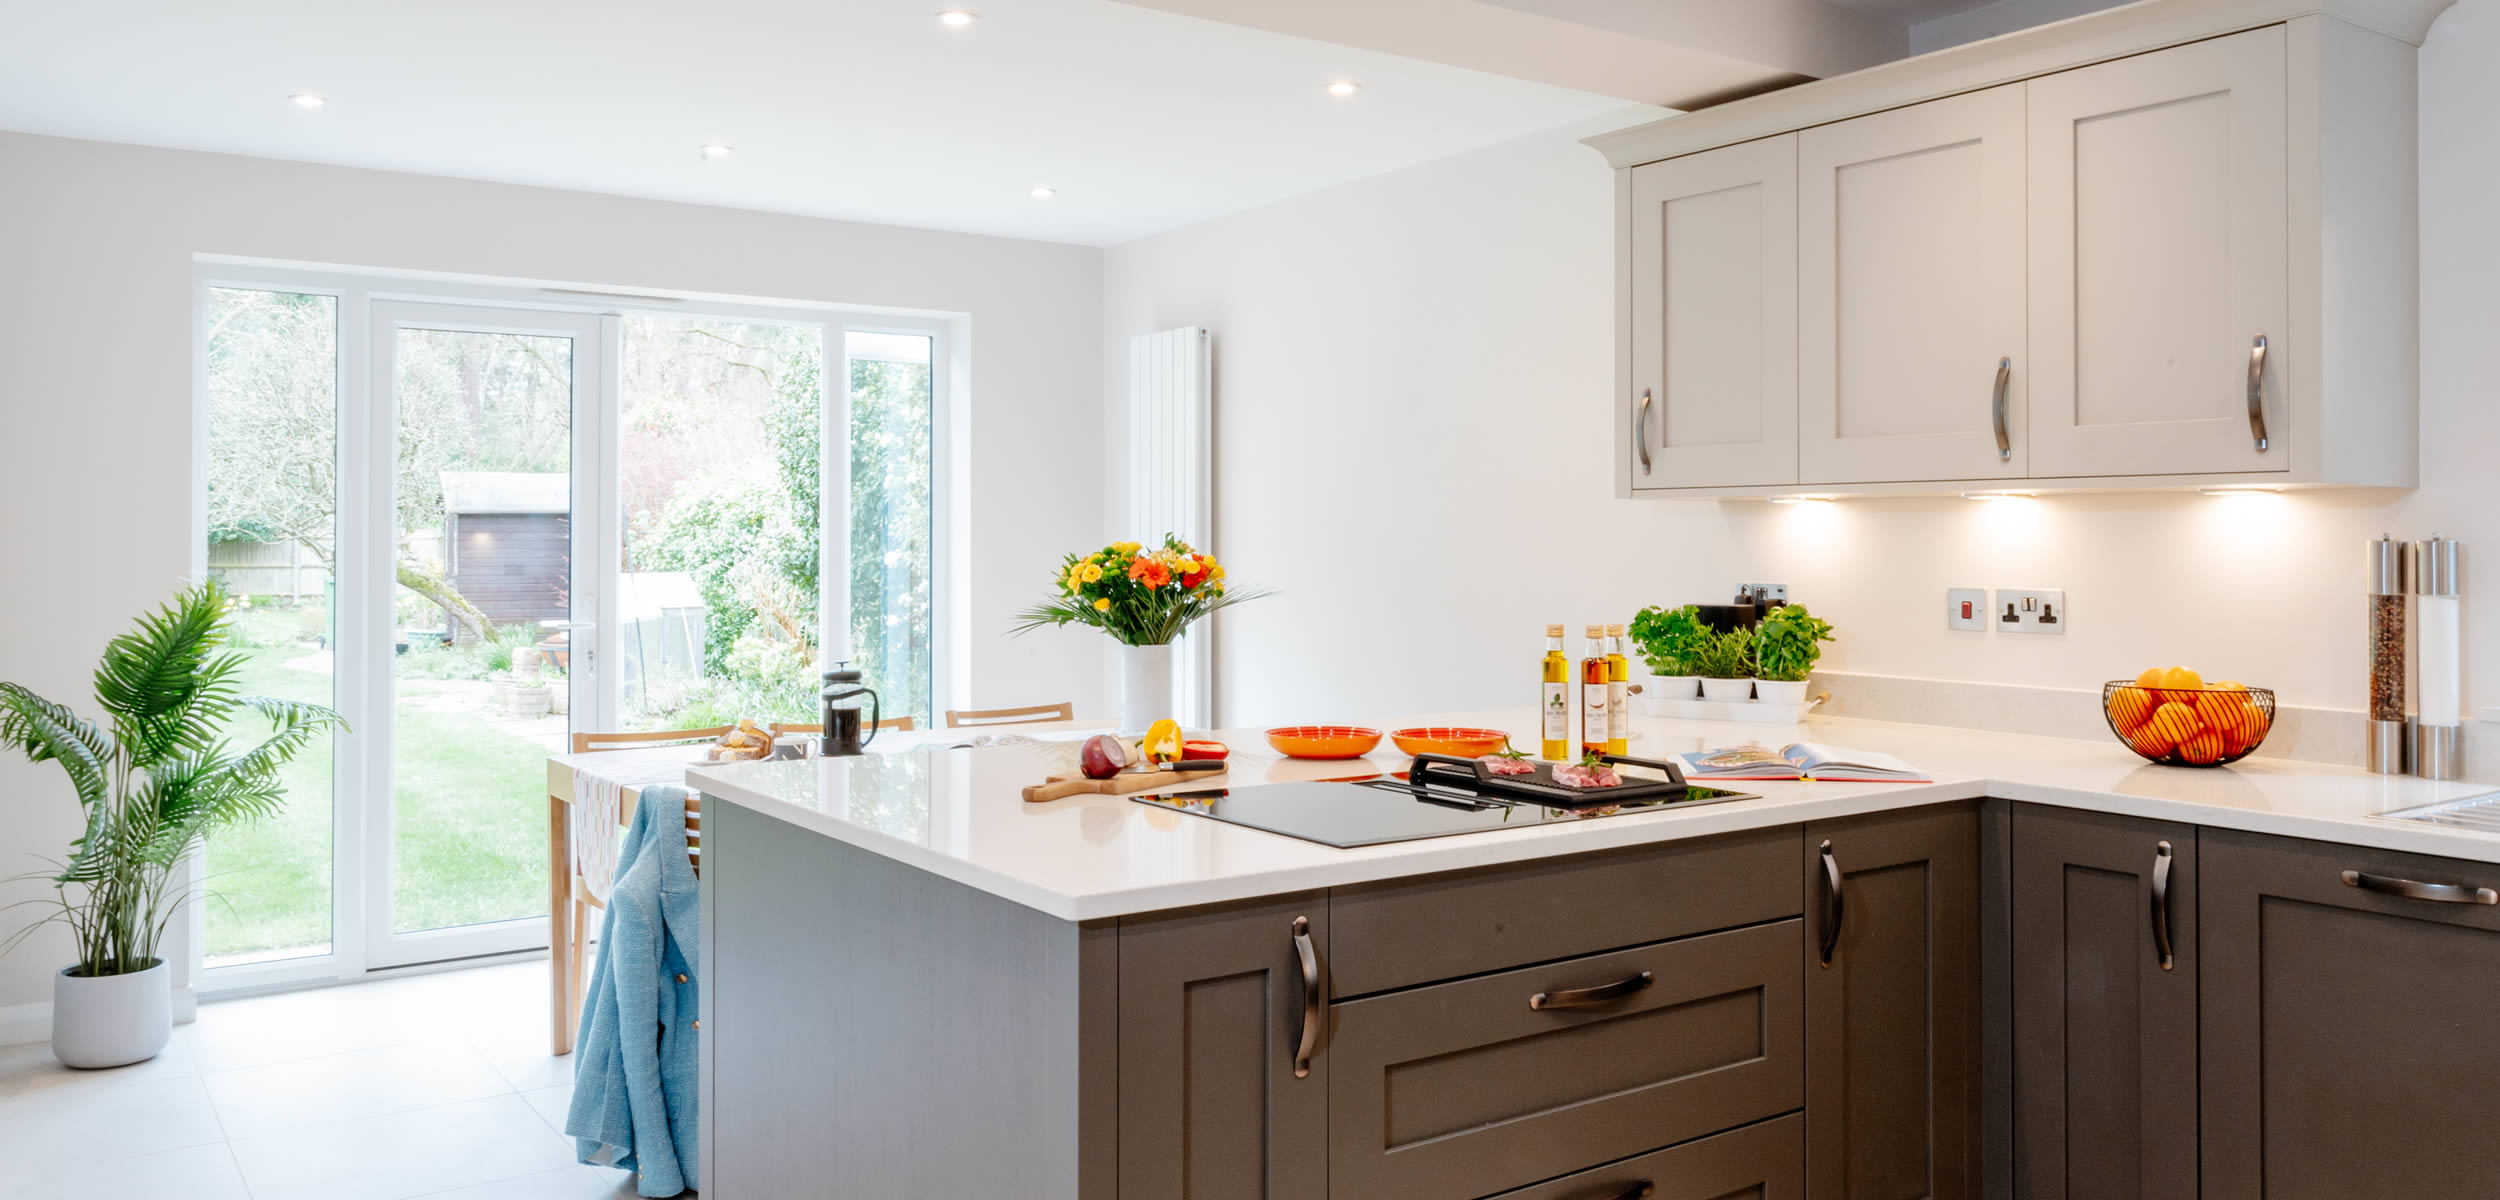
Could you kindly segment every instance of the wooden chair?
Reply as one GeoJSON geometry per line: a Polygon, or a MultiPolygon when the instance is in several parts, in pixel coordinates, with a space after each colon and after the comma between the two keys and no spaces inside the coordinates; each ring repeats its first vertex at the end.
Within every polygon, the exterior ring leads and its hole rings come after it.
{"type": "MultiPolygon", "coordinates": [[[[776,738],[787,735],[804,734],[822,734],[822,723],[769,723],[768,728],[776,738]]],[[[882,730],[911,731],[915,729],[914,717],[908,715],[877,722],[875,728],[882,730]]]]}
{"type": "MultiPolygon", "coordinates": [[[[590,894],[580,873],[572,872],[567,901],[572,905],[570,978],[565,981],[568,1011],[576,1028],[586,997],[590,964],[587,957],[587,909],[604,909],[604,903],[590,894]]],[[[572,752],[578,754],[597,751],[710,742],[729,731],[731,725],[702,729],[666,730],[625,733],[573,733],[572,752]]],[[[690,790],[684,803],[689,863],[700,874],[700,796],[690,790]]],[[[572,1028],[558,1030],[559,1053],[570,1050],[572,1028]]]]}
{"type": "Polygon", "coordinates": [[[947,710],[944,715],[946,726],[950,728],[1027,724],[1074,720],[1072,702],[1061,702],[1057,704],[990,710],[947,710]]]}

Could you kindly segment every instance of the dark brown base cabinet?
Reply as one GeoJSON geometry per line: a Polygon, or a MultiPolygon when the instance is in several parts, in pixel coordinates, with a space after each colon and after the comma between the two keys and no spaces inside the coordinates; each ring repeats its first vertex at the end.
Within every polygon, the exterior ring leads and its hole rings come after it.
{"type": "Polygon", "coordinates": [[[2500,985],[2500,871],[2497,865],[2207,829],[2200,836],[2202,1200],[2323,1200],[2500,1197],[2500,985]]]}
{"type": "Polygon", "coordinates": [[[1812,899],[1805,906],[1805,1192],[1814,1200],[1970,1200],[1978,1195],[1980,1008],[1979,913],[1979,827],[1976,807],[1965,802],[1806,825],[1802,846],[1812,899]]]}
{"type": "Polygon", "coordinates": [[[2027,1200],[2193,1200],[2198,1196],[2197,1045],[2197,828],[2034,805],[2014,805],[2012,819],[2011,927],[2013,944],[2014,1154],[2017,1194],[2027,1200]]]}

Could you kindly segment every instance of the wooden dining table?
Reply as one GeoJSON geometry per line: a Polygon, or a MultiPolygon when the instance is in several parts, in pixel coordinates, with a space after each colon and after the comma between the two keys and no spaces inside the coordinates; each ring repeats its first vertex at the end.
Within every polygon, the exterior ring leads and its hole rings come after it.
{"type": "MultiPolygon", "coordinates": [[[[679,767],[678,781],[682,782],[682,767],[705,764],[710,741],[672,745],[644,746],[551,755],[548,760],[548,916],[551,1035],[552,1054],[570,1054],[580,1018],[568,986],[577,965],[572,960],[572,880],[576,871],[570,818],[576,790],[575,771],[586,766],[602,775],[663,776],[671,763],[679,767]]],[[[985,735],[1061,735],[1111,729],[1114,721],[1078,720],[946,730],[882,731],[870,746],[871,753],[900,753],[958,745],[968,738],[985,735]]],[[[637,797],[635,789],[626,786],[619,811],[622,822],[631,822],[637,797]]],[[[811,741],[815,735],[797,735],[811,741]]]]}

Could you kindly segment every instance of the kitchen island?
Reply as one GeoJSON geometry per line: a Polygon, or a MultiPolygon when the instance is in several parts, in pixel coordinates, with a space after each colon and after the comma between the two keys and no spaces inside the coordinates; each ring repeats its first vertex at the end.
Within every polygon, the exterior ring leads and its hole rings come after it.
{"type": "MultiPolygon", "coordinates": [[[[1351,849],[1332,848],[1109,796],[1024,805],[1019,788],[1073,762],[1072,742],[696,770],[705,805],[707,1195],[1552,1197],[1905,1194],[2060,1194],[2100,1171],[2212,1195],[2284,1195],[2332,1149],[2366,1132],[2381,1148],[2335,1160],[2465,1195],[2500,1175],[2489,1163],[2407,1153],[2472,1115],[2319,1120],[2338,1135],[2314,1148],[2271,1140],[2304,1119],[2280,1089],[2339,1073],[2353,1101],[2500,1068],[2491,1045],[2424,1047],[2425,1032],[2500,985],[2500,912],[2474,895],[2500,882],[2500,838],[2373,815],[2491,790],[2261,758],[2211,772],[2148,766],[2116,744],[1817,718],[1798,728],[1639,720],[1634,755],[1799,738],[1896,754],[1933,773],[1929,784],[1744,783],[1759,799],[1351,849]],[[2375,955],[2438,983],[2362,1014],[2324,966],[2375,955]],[[2060,1089],[2067,1044],[2105,1047],[2060,1089]],[[2462,904],[2405,892],[2461,888],[2462,904]]],[[[1397,770],[1405,760],[1385,745],[1365,763],[1272,758],[1256,731],[1235,731],[1230,788],[1397,770]]],[[[1435,717],[1430,723],[1529,729],[1524,712],[1435,717]]]]}

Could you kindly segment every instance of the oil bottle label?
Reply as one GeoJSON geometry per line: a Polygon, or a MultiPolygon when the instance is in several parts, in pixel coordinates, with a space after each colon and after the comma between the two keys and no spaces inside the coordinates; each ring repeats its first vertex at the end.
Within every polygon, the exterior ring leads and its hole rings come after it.
{"type": "Polygon", "coordinates": [[[1622,681],[1610,681],[1606,689],[1606,720],[1605,725],[1608,741],[1618,743],[1628,741],[1629,728],[1627,683],[1622,681]]]}
{"type": "Polygon", "coordinates": [[[1543,685],[1542,722],[1542,740],[1548,742],[1562,742],[1568,739],[1569,716],[1564,684],[1559,682],[1548,682],[1543,685]]]}
{"type": "Polygon", "coordinates": [[[1589,744],[1603,743],[1610,735],[1610,718],[1609,695],[1612,685],[1592,685],[1583,687],[1582,742],[1589,744]]]}

